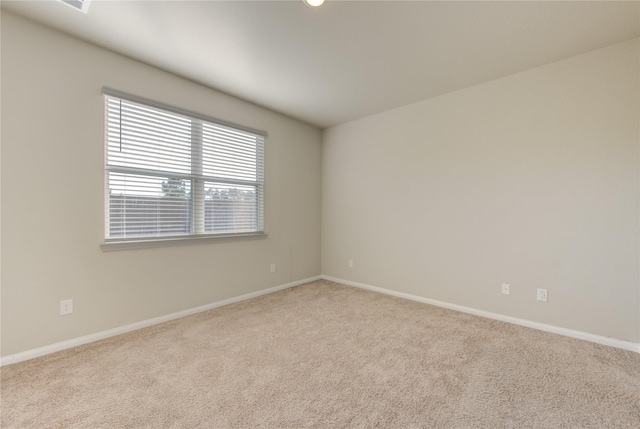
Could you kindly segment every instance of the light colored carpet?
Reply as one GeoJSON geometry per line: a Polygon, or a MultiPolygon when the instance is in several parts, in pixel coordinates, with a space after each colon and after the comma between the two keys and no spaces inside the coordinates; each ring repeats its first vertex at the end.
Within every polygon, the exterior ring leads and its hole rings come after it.
{"type": "Polygon", "coordinates": [[[511,428],[640,428],[640,354],[633,353],[327,282],[319,281],[0,369],[2,428],[511,428]]]}

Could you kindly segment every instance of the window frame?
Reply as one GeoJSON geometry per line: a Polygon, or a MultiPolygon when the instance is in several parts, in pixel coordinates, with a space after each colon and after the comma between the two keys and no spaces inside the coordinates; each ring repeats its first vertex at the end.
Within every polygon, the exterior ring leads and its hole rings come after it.
{"type": "MultiPolygon", "coordinates": [[[[102,87],[104,118],[103,130],[104,134],[104,201],[103,218],[104,222],[102,250],[106,251],[123,249],[168,246],[215,241],[243,240],[267,237],[264,228],[264,144],[268,134],[264,131],[236,124],[126,93],[107,87],[102,87]],[[131,174],[144,173],[144,169],[109,165],[108,108],[108,96],[186,117],[192,121],[192,125],[200,128],[198,137],[194,139],[195,132],[191,134],[191,165],[202,164],[202,151],[203,143],[202,130],[205,123],[255,135],[262,138],[256,144],[256,208],[257,229],[253,231],[214,233],[204,231],[205,214],[204,209],[206,198],[204,192],[204,184],[209,177],[202,174],[175,174],[191,181],[192,191],[191,196],[192,216],[190,234],[153,235],[124,237],[109,237],[108,231],[110,219],[109,196],[109,172],[131,174]],[[202,205],[202,219],[195,219],[196,205],[202,205]],[[200,192],[196,189],[196,185],[203,188],[200,192]]],[[[242,184],[243,180],[223,178],[220,183],[242,184]]],[[[150,174],[154,175],[154,170],[147,170],[150,174]]]]}

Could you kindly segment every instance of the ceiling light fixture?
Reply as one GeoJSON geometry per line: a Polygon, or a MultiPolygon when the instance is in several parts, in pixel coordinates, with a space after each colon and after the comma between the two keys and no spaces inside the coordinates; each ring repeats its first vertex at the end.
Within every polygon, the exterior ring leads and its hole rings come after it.
{"type": "Polygon", "coordinates": [[[88,10],[89,2],[91,0],[59,0],[59,1],[80,11],[86,14],[88,10]]]}
{"type": "Polygon", "coordinates": [[[309,5],[307,6],[316,7],[321,6],[324,2],[324,0],[303,0],[305,4],[309,5]]]}

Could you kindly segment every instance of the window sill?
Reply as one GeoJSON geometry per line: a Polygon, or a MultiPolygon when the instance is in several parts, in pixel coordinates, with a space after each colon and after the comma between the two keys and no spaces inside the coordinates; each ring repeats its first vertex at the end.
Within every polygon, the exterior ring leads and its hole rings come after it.
{"type": "Polygon", "coordinates": [[[268,234],[263,232],[258,232],[254,233],[228,234],[179,237],[171,237],[150,239],[146,239],[119,241],[112,241],[106,242],[100,245],[103,252],[133,249],[149,248],[198,244],[203,244],[212,242],[231,241],[243,240],[262,239],[266,238],[268,234]]]}

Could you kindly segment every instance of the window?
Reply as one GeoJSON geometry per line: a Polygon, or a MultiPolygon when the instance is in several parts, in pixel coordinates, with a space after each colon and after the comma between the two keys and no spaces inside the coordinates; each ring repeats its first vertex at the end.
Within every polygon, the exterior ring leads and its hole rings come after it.
{"type": "Polygon", "coordinates": [[[255,234],[263,234],[263,149],[265,133],[229,124],[196,114],[105,89],[105,164],[106,200],[105,243],[115,242],[255,234]]]}

